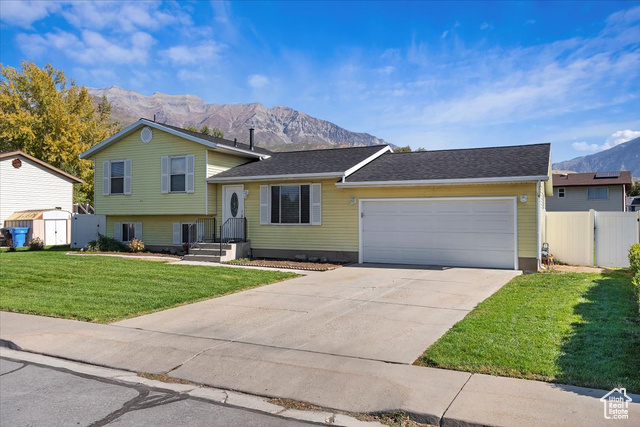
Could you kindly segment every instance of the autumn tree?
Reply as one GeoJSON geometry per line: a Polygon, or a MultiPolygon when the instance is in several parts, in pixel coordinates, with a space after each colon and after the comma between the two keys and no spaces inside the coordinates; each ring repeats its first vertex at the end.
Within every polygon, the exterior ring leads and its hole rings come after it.
{"type": "Polygon", "coordinates": [[[21,71],[11,67],[0,64],[0,151],[20,150],[82,179],[86,182],[81,186],[76,186],[74,197],[76,202],[91,202],[93,198],[93,162],[79,159],[79,154],[111,136],[119,130],[119,124],[110,122],[111,106],[104,96],[96,109],[91,97],[85,87],[77,86],[73,80],[68,82],[63,71],[55,69],[52,65],[48,64],[42,69],[32,62],[23,61],[21,71]]]}
{"type": "Polygon", "coordinates": [[[212,130],[211,134],[213,137],[220,138],[224,138],[224,132],[220,129],[216,127],[215,126],[212,130]]]}
{"type": "MultiPolygon", "coordinates": [[[[398,147],[392,150],[396,153],[409,152],[413,152],[412,148],[410,146],[407,146],[403,147],[398,147]]],[[[420,147],[416,150],[414,151],[418,152],[423,152],[427,150],[425,148],[420,147]]]]}
{"type": "Polygon", "coordinates": [[[631,186],[627,188],[627,196],[631,197],[640,196],[640,182],[636,182],[631,185],[631,186]]]}

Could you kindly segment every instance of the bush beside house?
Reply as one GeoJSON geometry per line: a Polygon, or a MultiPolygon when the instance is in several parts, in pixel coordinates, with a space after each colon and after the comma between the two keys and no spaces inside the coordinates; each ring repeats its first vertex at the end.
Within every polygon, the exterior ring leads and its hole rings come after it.
{"type": "Polygon", "coordinates": [[[629,251],[629,260],[631,269],[634,276],[633,277],[632,282],[635,286],[636,294],[638,301],[638,309],[640,313],[640,244],[634,244],[629,251]]]}

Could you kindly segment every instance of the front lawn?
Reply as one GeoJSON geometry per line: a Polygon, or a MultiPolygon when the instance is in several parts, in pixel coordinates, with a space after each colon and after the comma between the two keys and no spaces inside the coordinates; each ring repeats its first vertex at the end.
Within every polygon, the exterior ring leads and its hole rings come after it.
{"type": "Polygon", "coordinates": [[[33,252],[21,250],[14,252],[0,251],[0,310],[107,323],[173,307],[295,277],[293,273],[222,267],[204,267],[167,264],[163,262],[98,256],[65,255],[66,251],[47,250],[33,252]]]}
{"type": "Polygon", "coordinates": [[[488,374],[540,380],[605,389],[622,386],[633,392],[640,392],[640,371],[638,363],[640,352],[640,317],[638,313],[638,304],[630,278],[624,271],[608,273],[539,274],[519,276],[481,304],[433,345],[417,360],[415,364],[488,374]]]}

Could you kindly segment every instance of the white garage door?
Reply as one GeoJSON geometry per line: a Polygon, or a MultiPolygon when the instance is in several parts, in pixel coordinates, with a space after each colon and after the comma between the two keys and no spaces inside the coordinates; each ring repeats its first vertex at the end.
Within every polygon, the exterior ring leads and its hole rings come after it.
{"type": "Polygon", "coordinates": [[[426,199],[380,200],[362,201],[360,225],[361,229],[361,262],[410,264],[513,269],[517,267],[516,260],[515,217],[515,202],[514,198],[504,199],[426,199]]]}

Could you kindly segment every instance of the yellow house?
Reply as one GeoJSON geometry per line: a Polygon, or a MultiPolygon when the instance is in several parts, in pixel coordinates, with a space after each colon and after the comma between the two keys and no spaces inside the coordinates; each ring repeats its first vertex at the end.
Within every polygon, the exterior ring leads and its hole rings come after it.
{"type": "Polygon", "coordinates": [[[142,119],[81,155],[95,161],[96,185],[95,212],[107,215],[107,234],[124,242],[136,237],[155,249],[225,240],[246,240],[253,257],[277,258],[312,257],[343,261],[478,267],[536,270],[539,260],[546,195],[550,195],[550,144],[406,153],[393,153],[388,145],[336,149],[273,153],[255,146],[251,132],[249,145],[221,139],[142,119]]]}

